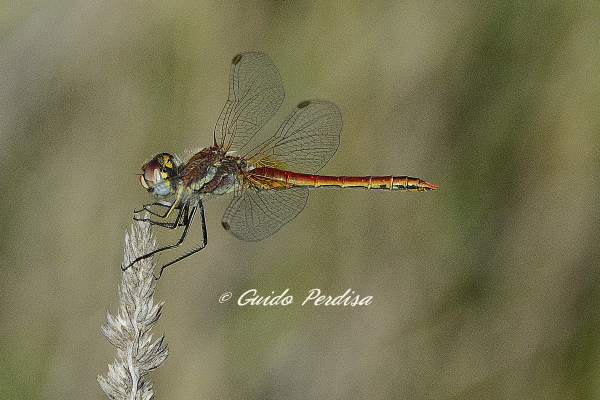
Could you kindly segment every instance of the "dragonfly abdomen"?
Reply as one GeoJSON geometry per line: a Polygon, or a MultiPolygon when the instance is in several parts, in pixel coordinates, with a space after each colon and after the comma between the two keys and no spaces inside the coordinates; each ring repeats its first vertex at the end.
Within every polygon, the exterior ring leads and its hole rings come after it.
{"type": "Polygon", "coordinates": [[[365,176],[361,177],[347,176],[330,176],[298,173],[266,167],[262,167],[251,170],[251,175],[262,183],[265,187],[278,187],[278,188],[295,186],[316,187],[362,188],[373,189],[401,190],[416,191],[435,190],[438,186],[417,178],[405,176],[365,176]]]}

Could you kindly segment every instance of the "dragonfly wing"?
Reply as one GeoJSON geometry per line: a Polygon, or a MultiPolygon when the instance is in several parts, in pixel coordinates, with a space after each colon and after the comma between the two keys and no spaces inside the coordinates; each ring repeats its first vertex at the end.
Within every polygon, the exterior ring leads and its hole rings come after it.
{"type": "Polygon", "coordinates": [[[284,97],[284,91],[280,75],[272,61],[263,53],[243,53],[234,57],[231,67],[228,99],[221,113],[216,125],[214,134],[215,144],[219,145],[226,150],[242,148],[274,114],[282,104],[284,97]]]}
{"type": "Polygon", "coordinates": [[[223,227],[239,239],[246,241],[257,241],[269,237],[297,216],[305,206],[308,196],[308,189],[304,187],[294,187],[284,190],[271,189],[255,190],[244,190],[232,200],[224,215],[222,222],[223,227]]]}
{"type": "Polygon", "coordinates": [[[304,101],[293,111],[273,137],[250,152],[253,156],[249,160],[257,166],[274,166],[296,172],[307,173],[315,173],[325,165],[337,150],[340,142],[340,134],[342,127],[341,113],[336,105],[330,102],[322,101],[304,101]]]}

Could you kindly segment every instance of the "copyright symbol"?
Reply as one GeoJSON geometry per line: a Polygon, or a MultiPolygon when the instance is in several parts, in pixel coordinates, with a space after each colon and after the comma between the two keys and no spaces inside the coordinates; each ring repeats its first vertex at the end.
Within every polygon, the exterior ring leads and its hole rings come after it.
{"type": "Polygon", "coordinates": [[[231,298],[232,294],[231,292],[226,292],[220,296],[219,301],[221,303],[223,303],[227,301],[231,298]]]}

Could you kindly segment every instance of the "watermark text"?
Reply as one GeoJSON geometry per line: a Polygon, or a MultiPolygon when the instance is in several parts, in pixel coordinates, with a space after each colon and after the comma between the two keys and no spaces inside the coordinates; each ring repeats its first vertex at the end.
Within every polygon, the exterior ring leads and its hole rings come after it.
{"type": "MultiPolygon", "coordinates": [[[[331,295],[322,293],[320,289],[316,288],[310,290],[301,297],[301,306],[352,306],[350,307],[370,305],[374,296],[361,296],[351,289],[347,289],[344,293],[331,295]]],[[[268,306],[286,306],[294,303],[294,297],[290,292],[289,288],[277,294],[274,290],[268,295],[262,295],[255,289],[248,290],[240,295],[236,301],[239,306],[257,305],[268,306]]],[[[219,302],[224,303],[234,296],[230,291],[220,295],[219,302]]]]}

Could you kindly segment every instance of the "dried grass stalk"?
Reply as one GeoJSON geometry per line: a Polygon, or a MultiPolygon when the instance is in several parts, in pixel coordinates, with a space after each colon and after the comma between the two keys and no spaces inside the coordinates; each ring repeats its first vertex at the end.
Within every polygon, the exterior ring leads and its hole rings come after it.
{"type": "MultiPolygon", "coordinates": [[[[152,399],[154,395],[151,383],[143,377],[162,364],[168,355],[168,348],[163,344],[164,336],[152,343],[151,329],[160,317],[163,303],[153,305],[153,295],[155,287],[154,272],[155,265],[152,256],[137,263],[123,273],[119,290],[120,308],[117,317],[107,311],[107,323],[101,327],[105,336],[117,349],[117,358],[113,364],[109,366],[107,377],[98,376],[97,380],[105,393],[112,399],[152,399]]],[[[131,235],[126,234],[125,242],[124,265],[127,265],[138,256],[148,253],[156,248],[156,242],[153,237],[150,224],[137,220],[133,225],[131,235]]]]}

